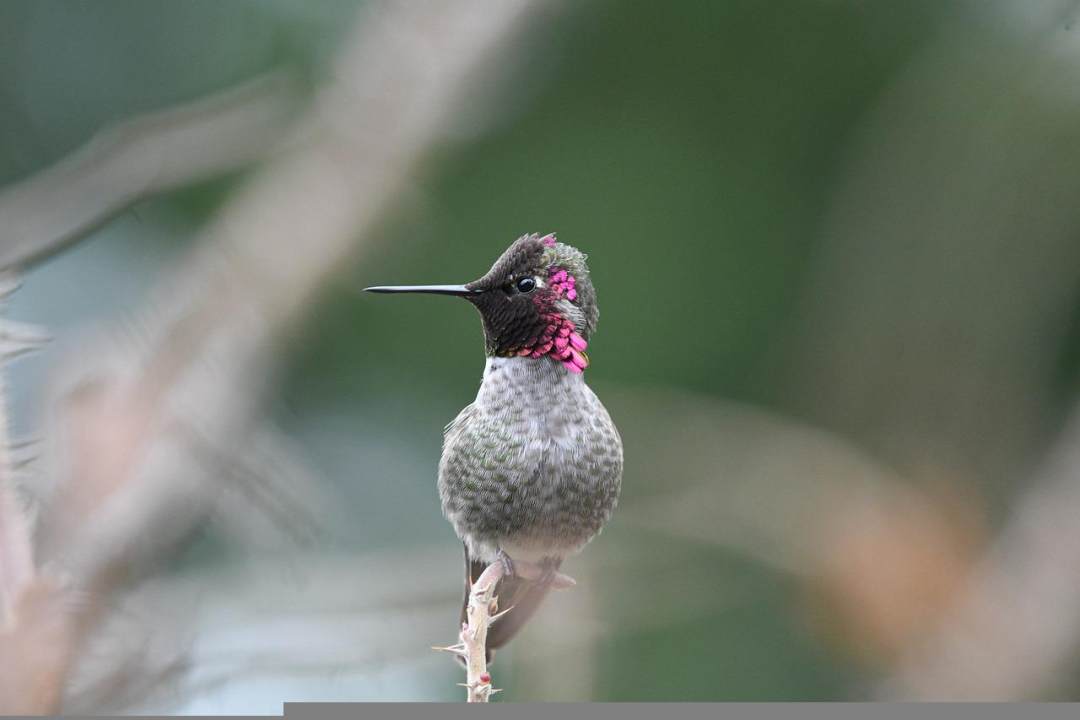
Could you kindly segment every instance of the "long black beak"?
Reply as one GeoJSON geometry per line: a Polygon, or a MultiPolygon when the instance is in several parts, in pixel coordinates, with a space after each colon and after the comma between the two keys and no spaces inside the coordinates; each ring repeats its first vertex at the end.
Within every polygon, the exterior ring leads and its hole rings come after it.
{"type": "Polygon", "coordinates": [[[465,285],[409,285],[407,286],[377,286],[365,288],[365,291],[379,293],[417,293],[436,294],[456,296],[466,296],[474,294],[478,291],[468,289],[465,285]]]}

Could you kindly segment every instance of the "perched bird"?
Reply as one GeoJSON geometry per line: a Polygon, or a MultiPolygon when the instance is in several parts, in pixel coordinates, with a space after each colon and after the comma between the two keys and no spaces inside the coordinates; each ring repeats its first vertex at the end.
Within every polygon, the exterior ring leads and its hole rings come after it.
{"type": "Polygon", "coordinates": [[[484,276],[465,285],[402,286],[370,287],[368,291],[388,293],[413,292],[460,296],[472,303],[482,315],[487,360],[478,396],[447,426],[437,480],[443,512],[463,541],[465,552],[465,605],[472,585],[490,562],[502,561],[507,571],[496,590],[501,608],[513,608],[489,628],[487,639],[488,655],[509,641],[537,609],[564,558],[581,550],[603,527],[615,507],[620,490],[623,465],[622,440],[607,411],[583,378],[590,361],[585,350],[599,320],[596,298],[583,253],[549,235],[526,234],[515,241],[484,276]],[[544,569],[540,580],[527,580],[514,574],[514,564],[533,563],[544,569]]]}

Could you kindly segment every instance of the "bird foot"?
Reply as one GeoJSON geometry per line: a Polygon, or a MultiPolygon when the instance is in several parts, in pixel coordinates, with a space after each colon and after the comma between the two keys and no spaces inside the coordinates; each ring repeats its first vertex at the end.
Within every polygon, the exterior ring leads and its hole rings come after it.
{"type": "Polygon", "coordinates": [[[554,589],[564,589],[575,586],[576,582],[573,578],[558,571],[557,561],[553,558],[546,558],[538,563],[528,562],[520,560],[512,560],[506,552],[500,549],[496,560],[502,564],[504,572],[504,577],[516,577],[539,585],[550,586],[554,589]]]}

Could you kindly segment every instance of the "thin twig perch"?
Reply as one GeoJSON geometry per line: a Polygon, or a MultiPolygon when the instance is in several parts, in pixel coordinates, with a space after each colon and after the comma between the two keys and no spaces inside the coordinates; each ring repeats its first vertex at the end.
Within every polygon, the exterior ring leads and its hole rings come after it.
{"type": "MultiPolygon", "coordinates": [[[[488,702],[491,695],[501,691],[492,686],[491,676],[488,671],[486,648],[488,631],[491,625],[513,608],[509,607],[500,611],[495,591],[506,571],[503,562],[495,562],[488,566],[471,587],[466,613],[466,620],[461,629],[458,644],[448,647],[437,647],[433,649],[449,652],[461,658],[466,666],[466,682],[461,684],[467,689],[467,702],[488,702]]],[[[525,580],[549,582],[553,589],[565,589],[576,585],[576,580],[560,572],[546,578],[544,568],[530,563],[514,562],[514,573],[525,580]]]]}
{"type": "Polygon", "coordinates": [[[0,216],[5,217],[4,240],[0,248],[0,268],[24,267],[47,258],[86,237],[92,229],[140,199],[240,168],[266,158],[267,149],[282,141],[292,123],[297,97],[291,78],[283,73],[273,73],[190,103],[131,118],[96,134],[83,148],[42,172],[0,190],[0,216]]]}
{"type": "Polygon", "coordinates": [[[465,649],[467,702],[488,702],[491,695],[499,691],[492,686],[486,658],[486,640],[489,626],[500,617],[495,589],[505,570],[502,563],[497,562],[488,566],[471,589],[467,612],[467,621],[463,626],[461,632],[461,642],[465,649]]]}
{"type": "Polygon", "coordinates": [[[911,651],[895,674],[878,692],[885,699],[941,700],[946,699],[1011,700],[1033,697],[1060,676],[1073,654],[1080,631],[1080,578],[1075,571],[1080,558],[1080,536],[1075,519],[1080,507],[1080,484],[1076,483],[1080,461],[1080,410],[1076,410],[1044,462],[1016,503],[1014,513],[973,578],[965,595],[932,636],[911,651]]]}

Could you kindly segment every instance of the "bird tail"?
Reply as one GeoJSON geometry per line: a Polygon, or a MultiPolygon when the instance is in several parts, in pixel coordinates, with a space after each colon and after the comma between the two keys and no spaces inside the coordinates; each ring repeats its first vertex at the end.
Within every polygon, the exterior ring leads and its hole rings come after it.
{"type": "MultiPolygon", "coordinates": [[[[539,583],[512,576],[503,576],[496,588],[496,594],[500,611],[509,610],[489,627],[487,637],[486,654],[488,663],[492,661],[495,650],[505,645],[518,633],[539,607],[551,588],[550,583],[539,583]]],[[[487,566],[483,561],[471,560],[467,545],[465,551],[465,589],[461,617],[462,625],[467,621],[467,608],[472,585],[476,581],[487,566]]],[[[553,560],[553,566],[556,571],[561,564],[561,560],[553,560]]]]}

